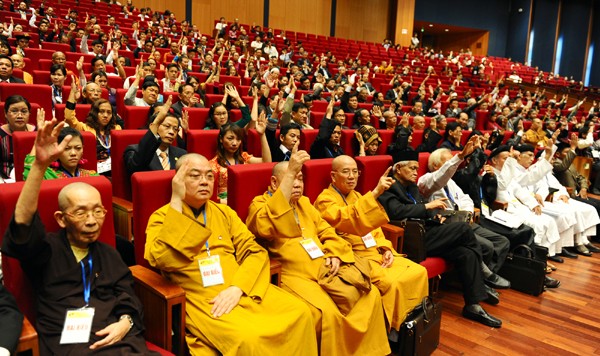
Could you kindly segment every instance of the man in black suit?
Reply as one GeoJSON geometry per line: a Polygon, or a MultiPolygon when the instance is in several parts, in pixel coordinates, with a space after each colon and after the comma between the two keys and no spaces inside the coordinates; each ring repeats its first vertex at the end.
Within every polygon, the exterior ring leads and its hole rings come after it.
{"type": "Polygon", "coordinates": [[[0,55],[0,83],[16,83],[25,84],[24,80],[16,77],[12,76],[13,72],[13,64],[12,59],[8,56],[4,55],[0,55]]]}
{"type": "Polygon", "coordinates": [[[16,304],[14,297],[0,284],[0,355],[8,354],[12,354],[15,352],[21,332],[23,317],[16,304]]]}
{"type": "Polygon", "coordinates": [[[187,107],[200,108],[204,107],[200,102],[200,98],[195,94],[194,87],[190,84],[183,84],[178,88],[179,96],[179,101],[171,106],[175,115],[178,117],[182,117],[183,108],[187,107]]]}
{"type": "MultiPolygon", "coordinates": [[[[393,167],[394,184],[378,198],[391,220],[414,219],[422,219],[425,226],[425,245],[427,256],[438,256],[454,264],[463,286],[463,296],[465,304],[462,312],[463,316],[488,326],[498,328],[502,326],[502,321],[488,314],[478,302],[484,301],[496,305],[499,301],[497,293],[485,285],[481,270],[482,255],[481,249],[469,224],[462,222],[444,223],[444,218],[437,213],[446,206],[445,199],[438,199],[428,202],[421,196],[417,185],[418,153],[414,151],[404,151],[397,155],[398,162],[393,167]]],[[[464,159],[461,152],[458,158],[464,159]]]]}
{"type": "Polygon", "coordinates": [[[184,149],[172,145],[176,139],[179,131],[180,125],[179,119],[173,115],[169,113],[170,105],[164,105],[160,110],[156,117],[150,125],[148,130],[137,145],[131,145],[126,148],[124,154],[124,160],[126,168],[129,174],[142,171],[165,170],[175,169],[177,159],[187,153],[184,149]]]}
{"type": "Polygon", "coordinates": [[[276,139],[276,122],[269,121],[266,130],[266,136],[269,146],[271,152],[272,162],[289,161],[294,145],[300,140],[300,136],[301,126],[294,122],[282,126],[280,130],[279,140],[276,139]]]}

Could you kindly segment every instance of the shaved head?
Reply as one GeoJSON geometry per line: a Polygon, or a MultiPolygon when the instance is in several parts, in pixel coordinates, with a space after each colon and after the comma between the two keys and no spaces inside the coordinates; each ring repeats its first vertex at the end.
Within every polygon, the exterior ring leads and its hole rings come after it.
{"type": "Polygon", "coordinates": [[[186,161],[190,160],[195,161],[199,161],[203,163],[205,162],[208,163],[208,161],[203,155],[196,153],[187,153],[179,158],[176,163],[176,170],[178,170],[186,161]]]}
{"type": "Polygon", "coordinates": [[[79,182],[69,184],[60,190],[58,197],[58,205],[60,210],[63,211],[67,210],[68,208],[72,206],[73,197],[78,196],[81,194],[90,195],[96,195],[98,202],[101,202],[100,194],[97,189],[89,184],[80,182],[79,182]]]}
{"type": "Polygon", "coordinates": [[[282,161],[284,162],[280,162],[274,166],[272,172],[272,176],[276,177],[278,181],[281,181],[282,175],[288,168],[289,164],[289,162],[287,161],[282,161]]]}
{"type": "Polygon", "coordinates": [[[342,155],[335,158],[334,159],[332,163],[332,170],[339,170],[342,166],[353,163],[356,164],[354,159],[351,157],[347,155],[342,155]]]}

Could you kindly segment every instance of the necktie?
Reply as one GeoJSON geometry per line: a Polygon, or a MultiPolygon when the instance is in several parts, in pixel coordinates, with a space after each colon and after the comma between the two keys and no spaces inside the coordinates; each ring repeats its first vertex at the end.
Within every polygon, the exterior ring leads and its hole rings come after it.
{"type": "Polygon", "coordinates": [[[291,156],[291,152],[289,151],[285,153],[284,161],[289,161],[291,156]]]}
{"type": "Polygon", "coordinates": [[[170,163],[167,155],[165,152],[161,152],[159,155],[161,159],[161,163],[164,170],[169,170],[170,168],[170,163]]]}
{"type": "Polygon", "coordinates": [[[453,209],[455,210],[459,210],[458,207],[458,206],[452,196],[449,192],[449,190],[447,186],[445,186],[444,189],[447,197],[448,197],[452,204],[453,209]]]}

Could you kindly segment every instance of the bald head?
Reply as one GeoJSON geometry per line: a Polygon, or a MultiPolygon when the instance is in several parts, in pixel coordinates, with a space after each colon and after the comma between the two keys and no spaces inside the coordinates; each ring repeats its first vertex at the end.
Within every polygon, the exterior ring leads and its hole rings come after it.
{"type": "Polygon", "coordinates": [[[179,169],[183,164],[189,160],[191,162],[196,162],[202,164],[206,163],[208,165],[208,161],[203,155],[195,153],[189,153],[182,156],[177,160],[176,165],[176,170],[180,170],[179,169]]]}
{"type": "Polygon", "coordinates": [[[349,165],[353,165],[352,164],[356,165],[356,164],[355,160],[351,157],[347,155],[342,155],[335,158],[334,159],[332,163],[332,170],[336,171],[342,169],[340,168],[349,165]]]}
{"type": "Polygon", "coordinates": [[[68,185],[61,189],[58,196],[58,205],[60,210],[65,211],[73,205],[74,198],[84,196],[89,197],[93,199],[97,199],[97,203],[101,203],[101,198],[100,194],[97,189],[89,184],[81,182],[75,182],[68,185]]]}
{"type": "Polygon", "coordinates": [[[274,166],[272,172],[272,176],[276,177],[278,181],[281,181],[283,173],[288,169],[289,163],[288,161],[284,161],[280,162],[274,166]]]}

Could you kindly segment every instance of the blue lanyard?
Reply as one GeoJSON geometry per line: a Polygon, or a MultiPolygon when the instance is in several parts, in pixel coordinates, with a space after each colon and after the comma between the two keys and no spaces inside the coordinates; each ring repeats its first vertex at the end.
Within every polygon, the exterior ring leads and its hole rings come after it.
{"type": "Polygon", "coordinates": [[[268,190],[267,193],[271,198],[273,194],[272,192],[268,190]]]}
{"type": "Polygon", "coordinates": [[[348,204],[344,196],[336,187],[332,185],[333,189],[341,196],[345,204],[348,205],[348,204]]]}
{"type": "Polygon", "coordinates": [[[452,203],[454,210],[458,210],[458,205],[453,198],[449,191],[449,189],[447,185],[446,187],[445,185],[444,190],[446,194],[446,195],[452,203]]]}
{"type": "Polygon", "coordinates": [[[415,198],[410,194],[411,193],[407,191],[407,193],[408,197],[409,197],[413,200],[414,204],[417,204],[417,202],[415,198]]]}
{"type": "Polygon", "coordinates": [[[85,266],[82,259],[80,262],[82,272],[82,276],[84,293],[84,298],[85,306],[88,306],[89,304],[90,295],[91,291],[91,285],[92,269],[93,265],[91,255],[88,260],[89,270],[89,272],[86,276],[85,270],[85,266]]]}
{"type": "MultiPolygon", "coordinates": [[[[207,221],[206,214],[206,207],[204,207],[203,213],[204,225],[206,226],[207,221]]],[[[205,244],[207,250],[207,254],[209,258],[210,256],[210,251],[208,239],[207,240],[205,244]]]]}

